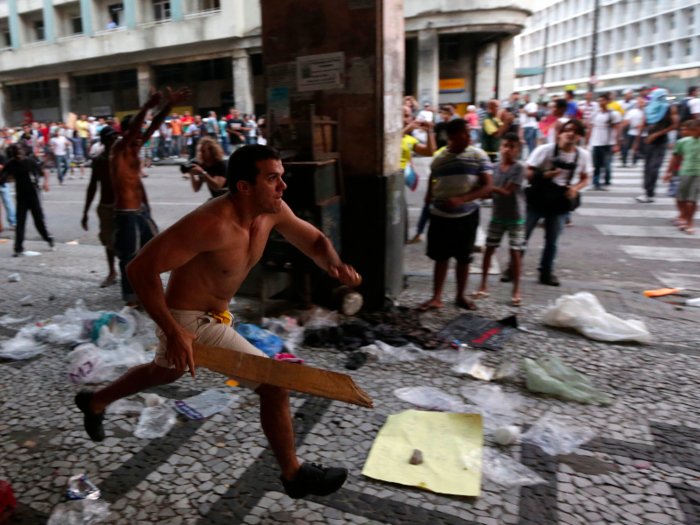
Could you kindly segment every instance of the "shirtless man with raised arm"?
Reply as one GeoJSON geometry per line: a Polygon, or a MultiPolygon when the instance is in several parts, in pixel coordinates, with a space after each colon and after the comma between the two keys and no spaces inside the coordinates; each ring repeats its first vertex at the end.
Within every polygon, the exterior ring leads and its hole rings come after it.
{"type": "Polygon", "coordinates": [[[153,93],[139,113],[126,115],[121,122],[122,138],[113,145],[109,161],[110,174],[115,195],[114,208],[115,221],[114,244],[113,251],[119,257],[123,300],[130,306],[137,306],[138,302],[126,271],[127,266],[139,252],[141,248],[157,234],[157,227],[151,218],[146,192],[141,180],[141,174],[139,154],[141,147],[161,125],[174,107],[186,101],[192,92],[187,88],[183,88],[173,94],[168,87],[165,96],[165,105],[155,117],[146,131],[142,132],[142,125],[149,110],[156,108],[164,97],[161,91],[153,93]]]}
{"type": "MultiPolygon", "coordinates": [[[[76,404],[84,414],[85,429],[94,441],[104,440],[103,418],[105,409],[110,403],[158,385],[168,384],[180,378],[188,370],[195,377],[192,341],[209,344],[259,356],[265,355],[233,330],[228,307],[232,298],[251,269],[261,258],[271,230],[275,229],[333,277],[350,286],[358,286],[362,280],[353,268],[343,263],[327,238],[313,226],[295,216],[282,198],[286,185],[282,178],[284,170],[277,151],[261,144],[240,147],[231,157],[228,167],[228,193],[209,201],[154,238],[128,266],[127,272],[142,305],[158,325],[157,334],[160,341],[154,362],[136,367],[110,385],[95,392],[81,391],[76,397],[76,404]],[[169,270],[171,274],[164,294],[160,275],[169,270]]],[[[295,499],[311,494],[327,495],[339,489],[347,478],[347,470],[340,468],[326,468],[310,463],[300,464],[295,451],[293,427],[289,410],[289,392],[284,389],[237,378],[242,386],[252,389],[260,396],[260,415],[262,428],[281,468],[281,480],[288,495],[295,499]]]]}

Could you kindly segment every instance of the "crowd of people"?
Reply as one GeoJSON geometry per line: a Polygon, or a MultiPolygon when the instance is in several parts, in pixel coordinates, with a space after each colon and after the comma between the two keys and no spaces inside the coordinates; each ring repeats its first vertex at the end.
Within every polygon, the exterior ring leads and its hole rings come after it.
{"type": "Polygon", "coordinates": [[[428,103],[420,107],[414,97],[405,97],[401,166],[405,172],[407,186],[413,190],[418,186],[412,156],[433,156],[425,203],[411,243],[419,243],[428,221],[427,254],[434,262],[434,295],[422,308],[442,308],[442,292],[450,257],[457,260],[457,305],[473,310],[477,307],[465,294],[481,205],[490,204],[493,208],[487,235],[481,287],[470,296],[477,299],[488,296],[487,276],[493,254],[507,231],[509,236],[510,264],[500,277],[503,282],[513,282],[512,305],[522,304],[519,288],[522,259],[528,241],[538,223],[544,224],[545,244],[538,267],[540,284],[559,286],[554,270],[559,238],[566,225],[571,225],[571,214],[581,203],[580,192],[592,181],[592,190],[607,191],[614,181],[612,159],[619,151],[622,168],[632,167],[643,159],[643,194],[635,198],[638,203],[654,203],[659,174],[667,152],[673,145],[673,153],[664,180],[670,182],[668,195],[677,198],[679,216],[673,220],[680,230],[695,235],[693,219],[700,193],[700,103],[698,87],[690,87],[684,100],[674,101],[666,88],[642,88],[636,91],[627,88],[619,99],[616,92],[586,93],[578,102],[572,90],[545,103],[532,101],[528,94],[513,93],[507,101],[492,100],[468,106],[466,115],[459,115],[454,104],[442,104],[436,112],[428,103]]]}

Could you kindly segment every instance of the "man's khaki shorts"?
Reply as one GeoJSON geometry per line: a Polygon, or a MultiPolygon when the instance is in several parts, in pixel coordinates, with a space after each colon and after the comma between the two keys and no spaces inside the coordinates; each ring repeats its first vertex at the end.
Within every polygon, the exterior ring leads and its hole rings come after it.
{"type": "MultiPolygon", "coordinates": [[[[197,336],[196,342],[226,348],[240,352],[260,356],[267,357],[262,351],[256,348],[240,335],[229,325],[223,324],[209,313],[201,311],[187,311],[171,309],[170,312],[174,319],[181,327],[197,336]]],[[[159,366],[166,368],[175,368],[174,365],[169,367],[166,357],[166,348],[167,342],[163,331],[158,327],[156,332],[159,342],[154,362],[159,366]]],[[[233,377],[241,386],[254,390],[259,387],[260,383],[233,377]]]]}
{"type": "Polygon", "coordinates": [[[100,227],[99,237],[100,241],[106,249],[113,250],[114,244],[114,205],[99,203],[97,209],[97,213],[99,220],[99,229],[100,227]]]}

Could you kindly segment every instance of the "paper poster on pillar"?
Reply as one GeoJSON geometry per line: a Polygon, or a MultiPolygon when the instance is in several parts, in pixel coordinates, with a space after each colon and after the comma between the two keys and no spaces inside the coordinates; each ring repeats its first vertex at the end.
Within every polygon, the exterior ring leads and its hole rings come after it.
{"type": "Polygon", "coordinates": [[[268,111],[274,114],[274,117],[277,122],[290,118],[290,91],[288,87],[275,87],[273,88],[268,88],[267,93],[267,97],[268,111]]]}
{"type": "Polygon", "coordinates": [[[345,63],[344,52],[322,54],[297,57],[297,90],[300,92],[344,88],[344,83],[345,63]]]}

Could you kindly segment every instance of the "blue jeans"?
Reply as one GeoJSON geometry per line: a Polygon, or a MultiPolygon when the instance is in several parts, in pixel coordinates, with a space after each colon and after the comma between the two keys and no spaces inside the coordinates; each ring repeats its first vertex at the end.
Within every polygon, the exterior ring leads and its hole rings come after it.
{"type": "Polygon", "coordinates": [[[523,130],[523,135],[524,139],[527,144],[528,148],[528,155],[530,155],[534,150],[536,146],[537,133],[538,129],[530,127],[525,127],[523,130]]]}
{"type": "Polygon", "coordinates": [[[222,148],[227,156],[229,153],[229,140],[228,136],[224,135],[220,136],[220,143],[222,148]]]}
{"type": "Polygon", "coordinates": [[[416,235],[421,235],[423,232],[430,217],[430,203],[425,203],[423,208],[421,214],[417,227],[416,231],[416,235]]]}
{"type": "Polygon", "coordinates": [[[611,184],[611,172],[612,150],[612,146],[609,145],[605,146],[593,146],[593,161],[594,167],[593,182],[594,186],[600,186],[600,173],[602,169],[605,169],[605,184],[611,184]]]}
{"type": "Polygon", "coordinates": [[[144,206],[141,210],[116,210],[114,218],[114,251],[119,259],[122,289],[122,297],[125,302],[136,302],[138,298],[130,284],[126,270],[127,265],[138,255],[140,249],[158,233],[157,227],[151,218],[149,213],[144,206]]]}
{"type": "Polygon", "coordinates": [[[55,155],[56,162],[56,166],[58,178],[60,183],[62,183],[64,179],[65,175],[69,168],[68,160],[67,155],[55,155]]]}
{"type": "Polygon", "coordinates": [[[12,201],[11,194],[10,186],[9,182],[4,184],[0,185],[0,198],[6,210],[8,221],[11,226],[16,226],[16,214],[15,207],[12,201]]]}
{"type": "Polygon", "coordinates": [[[545,245],[542,254],[539,269],[540,273],[551,273],[553,269],[557,251],[559,237],[564,227],[567,214],[554,215],[552,214],[543,214],[528,208],[526,222],[526,240],[528,240],[540,219],[544,217],[545,235],[545,245]]]}

